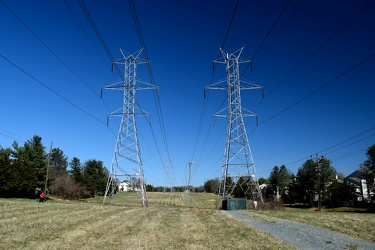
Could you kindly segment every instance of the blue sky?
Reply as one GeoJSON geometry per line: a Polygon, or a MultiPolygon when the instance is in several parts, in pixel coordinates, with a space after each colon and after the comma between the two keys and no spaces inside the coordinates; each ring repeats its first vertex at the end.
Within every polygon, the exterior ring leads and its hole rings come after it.
{"type": "MultiPolygon", "coordinates": [[[[252,117],[245,120],[258,177],[268,177],[273,166],[285,164],[290,171],[295,173],[305,160],[317,153],[331,160],[337,171],[346,175],[357,169],[360,163],[366,159],[365,150],[375,142],[374,92],[375,67],[375,3],[366,1],[240,1],[228,35],[227,31],[237,1],[134,1],[155,83],[160,89],[160,102],[163,120],[159,118],[152,90],[137,91],[137,99],[142,108],[151,114],[152,126],[157,146],[146,118],[138,117],[138,128],[146,182],[155,185],[165,185],[164,165],[169,153],[176,185],[185,185],[187,180],[187,161],[193,161],[192,185],[202,185],[205,180],[220,176],[224,150],[226,118],[213,118],[213,114],[222,108],[226,100],[226,91],[212,90],[204,100],[204,87],[225,77],[225,69],[221,66],[212,71],[212,61],[219,57],[219,46],[230,53],[244,46],[242,57],[253,60],[253,72],[243,64],[240,72],[244,78],[264,87],[265,97],[262,101],[261,91],[242,91],[242,106],[258,114],[259,126],[252,117]],[[160,126],[163,121],[168,146],[164,144],[160,126]]],[[[119,76],[111,71],[111,62],[77,1],[16,1],[2,0],[0,6],[0,63],[1,105],[0,143],[1,147],[10,147],[15,139],[22,143],[36,135],[41,136],[47,151],[53,139],[53,147],[61,148],[70,159],[75,156],[83,162],[89,159],[102,160],[109,169],[111,165],[119,121],[112,119],[106,127],[107,115],[122,106],[121,92],[105,91],[101,100],[99,96],[101,88],[117,80],[119,76]]],[[[114,59],[121,59],[120,47],[127,55],[141,49],[128,1],[85,1],[86,6],[114,59]]],[[[139,65],[139,78],[151,81],[146,66],[139,65]]]]}

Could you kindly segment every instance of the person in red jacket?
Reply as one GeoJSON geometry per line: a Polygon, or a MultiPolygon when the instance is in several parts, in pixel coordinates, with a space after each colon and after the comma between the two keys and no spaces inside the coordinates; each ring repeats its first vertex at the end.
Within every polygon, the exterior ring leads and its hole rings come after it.
{"type": "Polygon", "coordinates": [[[43,192],[41,193],[40,194],[39,199],[40,197],[39,202],[42,202],[43,203],[45,199],[45,196],[43,192]]]}

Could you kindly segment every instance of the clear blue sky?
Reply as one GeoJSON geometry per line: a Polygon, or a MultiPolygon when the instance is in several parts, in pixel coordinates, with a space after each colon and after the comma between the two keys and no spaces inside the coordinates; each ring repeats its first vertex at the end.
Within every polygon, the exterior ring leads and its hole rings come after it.
{"type": "MultiPolygon", "coordinates": [[[[242,65],[241,72],[243,77],[264,87],[265,99],[261,99],[261,91],[242,91],[243,107],[258,113],[259,127],[253,118],[245,119],[258,177],[268,177],[273,166],[285,164],[290,171],[295,173],[305,160],[317,153],[330,159],[338,172],[350,174],[366,159],[365,150],[375,142],[374,94],[375,90],[375,3],[366,1],[240,1],[228,35],[227,32],[237,1],[134,1],[156,85],[160,87],[160,101],[164,126],[176,185],[185,185],[187,178],[187,161],[193,161],[193,185],[202,185],[205,180],[220,176],[224,150],[226,118],[213,118],[213,114],[225,106],[226,92],[212,89],[204,100],[204,87],[225,77],[224,67],[217,67],[213,75],[212,61],[218,57],[220,45],[230,53],[244,46],[242,57],[253,60],[253,71],[242,65]]],[[[61,148],[70,160],[75,156],[83,162],[89,159],[102,160],[109,169],[111,164],[119,123],[112,118],[106,127],[107,115],[122,106],[121,92],[104,91],[103,102],[99,97],[101,88],[113,82],[119,76],[111,72],[111,62],[77,1],[18,1],[2,0],[0,4],[0,63],[1,105],[0,143],[1,147],[10,147],[15,139],[21,144],[35,135],[41,136],[48,152],[52,139],[54,147],[61,148]],[[17,16],[18,20],[7,8],[17,16]]],[[[121,58],[120,47],[127,55],[141,49],[128,1],[86,1],[85,5],[115,60],[121,58]]],[[[138,117],[138,125],[146,182],[155,185],[164,185],[164,163],[168,158],[160,127],[161,122],[157,114],[153,91],[138,91],[137,99],[141,107],[150,113],[157,147],[146,119],[138,117]]],[[[139,65],[139,78],[150,81],[146,66],[139,65]]]]}

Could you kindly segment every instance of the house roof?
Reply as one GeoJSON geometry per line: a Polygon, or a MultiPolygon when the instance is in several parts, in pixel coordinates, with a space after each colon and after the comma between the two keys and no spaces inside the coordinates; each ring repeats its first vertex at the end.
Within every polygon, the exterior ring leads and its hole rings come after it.
{"type": "Polygon", "coordinates": [[[361,170],[357,170],[355,171],[346,177],[348,178],[353,177],[355,178],[364,179],[364,172],[360,171],[361,170]]]}

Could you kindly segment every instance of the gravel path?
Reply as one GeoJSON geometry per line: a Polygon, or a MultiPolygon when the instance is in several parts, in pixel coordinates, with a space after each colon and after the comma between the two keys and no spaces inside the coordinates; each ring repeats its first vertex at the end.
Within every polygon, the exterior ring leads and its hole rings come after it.
{"type": "Polygon", "coordinates": [[[246,223],[261,231],[265,232],[301,249],[330,249],[334,250],[341,249],[375,249],[375,244],[339,233],[309,225],[291,221],[269,217],[260,214],[244,211],[220,211],[246,223]]]}

